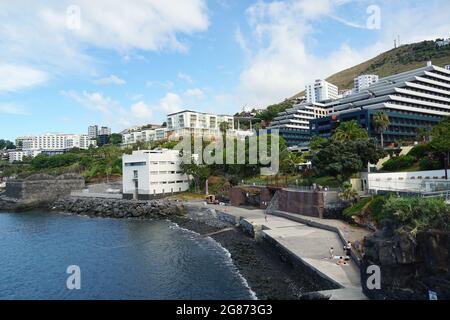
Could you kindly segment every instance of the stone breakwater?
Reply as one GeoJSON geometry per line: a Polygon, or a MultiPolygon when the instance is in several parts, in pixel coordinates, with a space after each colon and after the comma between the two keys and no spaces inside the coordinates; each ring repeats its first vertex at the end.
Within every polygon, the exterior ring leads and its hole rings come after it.
{"type": "Polygon", "coordinates": [[[150,201],[138,201],[117,199],[84,198],[70,197],[58,199],[51,207],[51,210],[57,212],[62,212],[80,215],[86,215],[94,217],[123,218],[151,219],[160,218],[167,218],[173,216],[180,216],[184,215],[185,211],[184,207],[180,204],[171,202],[154,200],[150,201]]]}

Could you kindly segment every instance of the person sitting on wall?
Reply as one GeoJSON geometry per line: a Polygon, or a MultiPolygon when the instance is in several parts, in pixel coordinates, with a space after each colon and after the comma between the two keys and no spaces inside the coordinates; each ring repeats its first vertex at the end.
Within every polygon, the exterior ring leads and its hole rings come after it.
{"type": "Polygon", "coordinates": [[[345,245],[343,249],[346,256],[345,260],[348,261],[350,260],[351,255],[352,245],[350,241],[348,241],[346,245],[345,245]]]}

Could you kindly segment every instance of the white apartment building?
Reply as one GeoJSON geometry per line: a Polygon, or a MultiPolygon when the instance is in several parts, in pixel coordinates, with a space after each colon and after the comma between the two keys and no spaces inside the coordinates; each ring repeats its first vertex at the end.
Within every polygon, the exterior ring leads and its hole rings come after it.
{"type": "Polygon", "coordinates": [[[111,132],[111,128],[102,126],[98,132],[98,135],[109,135],[107,136],[111,135],[112,131],[111,132]]]}
{"type": "Polygon", "coordinates": [[[163,140],[167,138],[167,129],[165,128],[157,128],[155,129],[150,129],[126,133],[122,135],[123,139],[122,140],[124,145],[128,145],[133,144],[139,141],[148,142],[163,140]]]}
{"type": "Polygon", "coordinates": [[[16,162],[22,162],[24,157],[34,157],[41,153],[41,151],[37,150],[29,150],[25,151],[23,150],[16,149],[8,151],[9,162],[11,163],[16,162]]]}
{"type": "Polygon", "coordinates": [[[88,136],[92,139],[96,139],[99,133],[98,131],[98,127],[97,125],[93,125],[88,127],[88,136]]]}
{"type": "Polygon", "coordinates": [[[187,110],[178,112],[167,115],[167,128],[169,137],[175,139],[193,134],[198,135],[203,135],[203,137],[213,137],[221,135],[220,128],[220,124],[224,122],[228,123],[228,127],[227,134],[235,136],[234,117],[229,115],[219,115],[187,110]]]}
{"type": "Polygon", "coordinates": [[[369,74],[367,75],[361,75],[356,78],[354,78],[354,93],[358,93],[365,89],[366,89],[371,85],[378,82],[379,78],[379,76],[377,75],[369,74]]]}
{"type": "Polygon", "coordinates": [[[123,197],[126,199],[139,199],[148,200],[160,196],[185,191],[189,189],[189,180],[187,175],[182,172],[180,168],[181,158],[178,150],[173,150],[161,149],[159,150],[141,150],[135,151],[130,155],[124,154],[122,158],[123,162],[123,197]]]}
{"type": "Polygon", "coordinates": [[[96,146],[96,141],[91,139],[88,135],[72,134],[58,134],[48,133],[42,135],[29,137],[27,140],[23,140],[23,144],[22,149],[25,151],[31,150],[50,151],[64,151],[73,148],[87,149],[91,146],[96,146]]]}
{"type": "Polygon", "coordinates": [[[312,103],[338,99],[339,97],[338,87],[335,85],[328,82],[324,80],[318,79],[314,83],[306,85],[306,102],[312,103]]]}

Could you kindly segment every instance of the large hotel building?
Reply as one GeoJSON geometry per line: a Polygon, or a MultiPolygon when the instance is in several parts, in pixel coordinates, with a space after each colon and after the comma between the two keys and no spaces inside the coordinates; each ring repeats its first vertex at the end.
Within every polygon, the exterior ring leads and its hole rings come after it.
{"type": "Polygon", "coordinates": [[[332,135],[341,122],[355,120],[363,127],[367,129],[370,136],[379,139],[379,135],[372,122],[374,113],[382,111],[388,115],[390,120],[390,126],[384,134],[384,138],[387,143],[402,140],[414,141],[420,129],[429,129],[441,121],[443,117],[450,116],[450,70],[433,65],[429,62],[425,67],[383,78],[376,83],[356,94],[328,103],[325,107],[334,109],[331,114],[323,118],[311,120],[311,134],[327,137],[332,135]]]}

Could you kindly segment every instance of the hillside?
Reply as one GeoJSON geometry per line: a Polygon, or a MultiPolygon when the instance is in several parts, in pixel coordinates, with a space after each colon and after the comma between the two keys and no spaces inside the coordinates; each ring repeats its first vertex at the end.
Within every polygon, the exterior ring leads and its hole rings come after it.
{"type": "MultiPolygon", "coordinates": [[[[415,69],[424,66],[430,59],[434,65],[443,66],[450,64],[450,45],[439,47],[435,41],[423,41],[423,42],[406,45],[390,50],[381,54],[374,58],[350,68],[337,73],[327,78],[326,80],[336,85],[341,89],[352,89],[354,78],[362,74],[378,74],[380,78],[407,71],[415,69]]],[[[304,95],[304,91],[292,97],[304,95]]]]}

